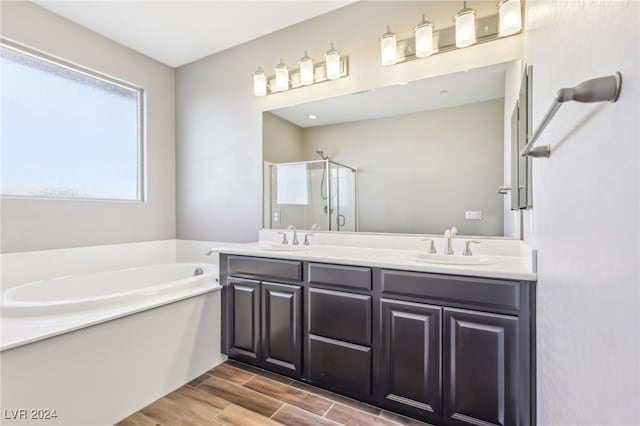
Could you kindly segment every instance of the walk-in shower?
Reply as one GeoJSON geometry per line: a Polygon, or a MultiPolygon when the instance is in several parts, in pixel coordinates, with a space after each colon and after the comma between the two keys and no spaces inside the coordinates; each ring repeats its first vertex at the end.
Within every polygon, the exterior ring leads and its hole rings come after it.
{"type": "Polygon", "coordinates": [[[301,229],[311,229],[315,224],[320,230],[343,231],[358,231],[358,169],[331,160],[319,147],[315,152],[323,159],[288,163],[268,164],[269,172],[265,174],[266,184],[265,211],[269,213],[265,218],[265,228],[284,228],[292,224],[301,229]]]}

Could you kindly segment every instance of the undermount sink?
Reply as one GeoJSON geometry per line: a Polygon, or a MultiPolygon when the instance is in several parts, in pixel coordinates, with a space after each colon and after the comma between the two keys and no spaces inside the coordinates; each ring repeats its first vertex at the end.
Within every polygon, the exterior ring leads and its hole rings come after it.
{"type": "Polygon", "coordinates": [[[426,263],[458,265],[482,265],[491,263],[490,259],[485,257],[475,256],[449,255],[441,254],[434,254],[425,253],[421,254],[417,254],[408,256],[405,256],[406,259],[412,261],[426,263]]]}
{"type": "Polygon", "coordinates": [[[263,244],[258,247],[262,250],[271,251],[304,251],[308,249],[308,246],[299,245],[283,244],[263,244]]]}

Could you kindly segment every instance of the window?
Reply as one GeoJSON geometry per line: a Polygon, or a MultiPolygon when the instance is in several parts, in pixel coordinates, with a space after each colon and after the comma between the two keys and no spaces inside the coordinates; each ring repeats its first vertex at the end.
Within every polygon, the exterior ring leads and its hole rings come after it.
{"type": "Polygon", "coordinates": [[[0,90],[1,194],[5,196],[28,197],[97,199],[143,201],[143,91],[139,88],[3,41],[0,46],[1,83],[0,90]]]}

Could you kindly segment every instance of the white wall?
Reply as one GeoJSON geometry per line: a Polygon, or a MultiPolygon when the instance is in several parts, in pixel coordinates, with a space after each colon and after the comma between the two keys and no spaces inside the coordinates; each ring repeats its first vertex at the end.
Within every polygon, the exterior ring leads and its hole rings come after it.
{"type": "Polygon", "coordinates": [[[538,142],[551,145],[551,158],[533,160],[533,212],[526,220],[528,240],[538,251],[538,422],[542,425],[640,425],[640,149],[640,88],[638,78],[640,74],[640,3],[633,1],[529,1],[526,10],[526,62],[533,65],[533,123],[536,128],[558,88],[572,86],[584,80],[620,71],[624,77],[619,102],[587,105],[574,103],[563,106],[538,142]]]}
{"type": "Polygon", "coordinates": [[[503,118],[504,102],[502,98],[482,102],[379,119],[305,128],[303,132],[304,159],[318,159],[314,149],[320,146],[333,160],[359,169],[359,223],[360,231],[439,234],[454,224],[463,235],[503,235],[503,198],[495,192],[503,180],[503,118]],[[483,211],[483,220],[465,220],[465,210],[483,211]]]}
{"type": "MultiPolygon", "coordinates": [[[[176,72],[177,106],[177,233],[179,238],[227,241],[255,241],[262,224],[262,111],[355,92],[517,59],[522,55],[522,36],[516,36],[421,60],[390,67],[380,66],[378,39],[388,23],[402,38],[408,38],[424,12],[437,27],[452,26],[451,18],[460,7],[458,3],[445,1],[417,2],[382,1],[378,2],[360,2],[285,29],[182,67],[176,72]],[[280,57],[292,67],[307,49],[310,56],[319,60],[329,47],[330,41],[349,58],[349,76],[343,79],[261,98],[253,96],[251,74],[260,65],[266,69],[277,63],[280,57]]],[[[496,13],[496,1],[473,2],[480,16],[496,13]]]]}
{"type": "Polygon", "coordinates": [[[76,200],[52,200],[3,198],[1,208],[2,253],[12,252],[175,238],[175,71],[170,68],[28,2],[3,2],[1,6],[0,34],[7,38],[83,66],[132,83],[146,89],[147,143],[147,201],[143,203],[76,200]]]}

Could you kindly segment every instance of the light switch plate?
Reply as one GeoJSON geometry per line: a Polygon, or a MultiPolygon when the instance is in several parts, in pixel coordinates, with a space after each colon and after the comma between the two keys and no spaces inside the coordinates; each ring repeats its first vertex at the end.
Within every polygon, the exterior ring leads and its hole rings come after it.
{"type": "Polygon", "coordinates": [[[465,211],[465,220],[482,220],[482,211],[465,211]]]}

